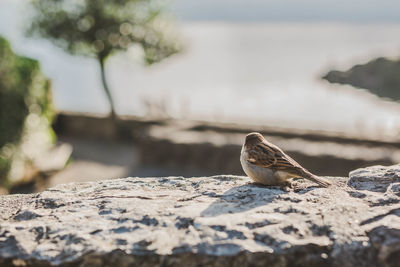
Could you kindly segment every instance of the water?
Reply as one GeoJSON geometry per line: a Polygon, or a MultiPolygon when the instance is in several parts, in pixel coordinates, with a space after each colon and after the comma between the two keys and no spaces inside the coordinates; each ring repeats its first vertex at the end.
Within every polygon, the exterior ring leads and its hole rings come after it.
{"type": "MultiPolygon", "coordinates": [[[[179,25],[186,46],[185,51],[158,64],[147,68],[139,63],[137,51],[133,49],[110,58],[106,66],[108,76],[119,114],[146,115],[146,101],[164,107],[168,115],[179,118],[214,120],[229,122],[259,123],[273,126],[318,129],[332,131],[367,133],[375,132],[386,135],[397,135],[400,124],[400,105],[380,99],[365,91],[357,90],[348,86],[330,85],[319,78],[331,69],[346,69],[357,63],[363,63],[377,56],[398,56],[400,49],[400,23],[299,23],[255,22],[251,23],[219,22],[186,22],[179,25]]],[[[61,110],[85,111],[107,113],[108,106],[101,87],[98,64],[91,59],[68,55],[48,42],[41,40],[25,40],[21,34],[21,18],[15,6],[9,5],[7,11],[0,9],[0,15],[7,24],[0,24],[0,33],[5,35],[11,40],[15,50],[19,53],[39,59],[44,71],[52,80],[56,107],[61,110]]]]}

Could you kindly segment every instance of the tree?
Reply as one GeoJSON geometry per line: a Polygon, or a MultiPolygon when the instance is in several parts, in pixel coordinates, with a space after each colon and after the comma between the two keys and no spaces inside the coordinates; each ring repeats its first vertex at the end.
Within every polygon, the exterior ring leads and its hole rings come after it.
{"type": "Polygon", "coordinates": [[[52,146],[54,135],[51,125],[54,114],[52,104],[50,82],[41,72],[39,63],[36,60],[20,56],[13,52],[8,41],[0,36],[0,186],[10,186],[10,180],[20,179],[27,174],[25,167],[30,165],[31,173],[32,173],[32,161],[52,146]],[[13,175],[9,174],[13,168],[13,175]]]}
{"type": "Polygon", "coordinates": [[[55,44],[71,54],[77,54],[96,58],[100,66],[103,88],[110,104],[111,116],[114,120],[116,115],[114,101],[107,82],[105,67],[106,59],[115,52],[127,50],[131,46],[135,44],[140,46],[143,50],[144,59],[147,64],[158,62],[179,51],[179,46],[171,31],[168,21],[162,14],[163,7],[160,1],[153,0],[31,0],[35,11],[32,19],[32,23],[28,31],[28,35],[43,37],[49,39],[55,44]]]}

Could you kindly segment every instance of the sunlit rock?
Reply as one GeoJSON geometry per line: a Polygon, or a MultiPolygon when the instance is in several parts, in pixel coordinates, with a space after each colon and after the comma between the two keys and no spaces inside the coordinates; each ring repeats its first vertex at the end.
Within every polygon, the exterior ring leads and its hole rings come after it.
{"type": "Polygon", "coordinates": [[[400,195],[398,178],[393,178],[400,170],[400,166],[396,166],[368,168],[351,173],[350,179],[326,177],[335,184],[328,188],[321,188],[310,182],[300,180],[293,183],[292,188],[266,187],[251,184],[249,178],[237,176],[144,178],[127,178],[88,183],[71,183],[58,186],[38,194],[0,196],[0,266],[15,265],[42,266],[54,265],[85,266],[296,266],[397,266],[400,261],[400,195]],[[381,187],[382,179],[388,181],[381,187]]]}

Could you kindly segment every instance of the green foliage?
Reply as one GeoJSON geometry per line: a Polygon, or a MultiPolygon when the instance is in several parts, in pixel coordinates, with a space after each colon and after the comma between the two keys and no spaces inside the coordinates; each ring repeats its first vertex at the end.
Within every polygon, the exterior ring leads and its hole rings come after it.
{"type": "Polygon", "coordinates": [[[94,56],[100,59],[104,59],[118,50],[125,50],[135,43],[143,48],[145,61],[150,64],[161,60],[179,51],[177,41],[171,33],[170,26],[167,20],[161,15],[163,6],[161,1],[151,0],[116,0],[112,1],[106,0],[31,0],[35,11],[32,25],[28,32],[31,34],[50,39],[58,46],[73,54],[79,54],[87,56],[94,56]]]}
{"type": "Polygon", "coordinates": [[[31,0],[35,11],[28,34],[49,39],[55,44],[70,53],[96,57],[100,64],[103,87],[111,108],[111,117],[115,120],[115,110],[112,96],[108,86],[105,71],[105,60],[116,51],[126,50],[134,44],[142,48],[144,61],[149,65],[160,61],[179,51],[178,44],[167,20],[161,15],[163,7],[160,0],[38,0],[31,0]]]}
{"type": "Polygon", "coordinates": [[[15,55],[11,49],[9,44],[4,38],[0,37],[0,184],[4,185],[14,159],[18,158],[22,159],[26,158],[20,148],[23,142],[30,139],[30,135],[38,132],[38,128],[50,134],[50,124],[53,114],[51,106],[50,88],[48,80],[41,74],[38,62],[28,58],[15,55]]]}

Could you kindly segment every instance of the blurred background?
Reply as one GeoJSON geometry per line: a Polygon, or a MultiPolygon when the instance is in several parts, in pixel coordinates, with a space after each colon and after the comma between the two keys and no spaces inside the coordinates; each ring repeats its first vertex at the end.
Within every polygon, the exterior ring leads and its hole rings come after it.
{"type": "Polygon", "coordinates": [[[375,164],[394,164],[400,162],[400,11],[400,2],[392,0],[337,1],[328,3],[312,0],[287,1],[221,0],[177,0],[173,1],[135,0],[108,1],[104,0],[0,0],[0,184],[2,193],[24,193],[42,190],[60,183],[132,176],[191,176],[223,174],[243,174],[239,160],[240,149],[246,132],[260,131],[271,141],[281,147],[306,168],[319,175],[346,176],[350,170],[375,164]]]}

